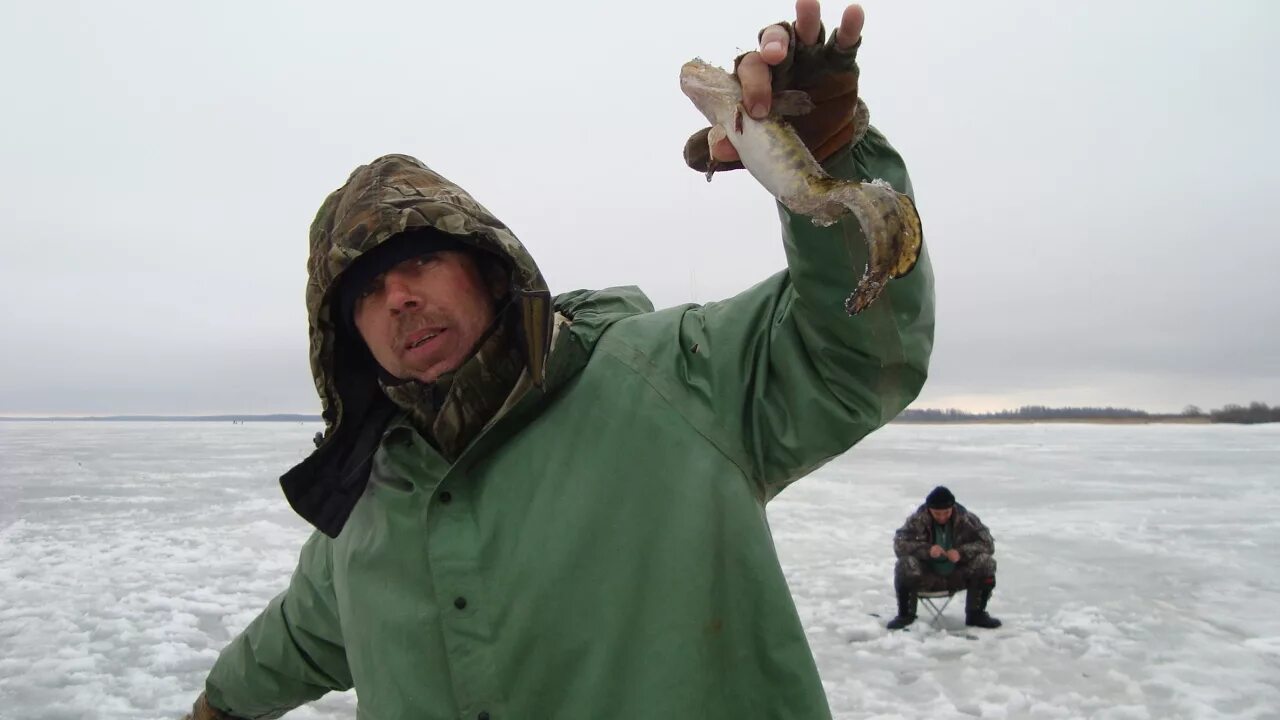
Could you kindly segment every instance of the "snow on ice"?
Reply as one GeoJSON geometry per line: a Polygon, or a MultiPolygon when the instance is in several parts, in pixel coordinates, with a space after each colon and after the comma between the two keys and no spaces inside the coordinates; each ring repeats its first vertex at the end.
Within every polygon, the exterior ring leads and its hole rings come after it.
{"type": "MultiPolygon", "coordinates": [[[[775,539],[837,718],[1152,718],[1280,718],[1280,466],[1280,426],[893,425],[783,493],[768,509],[775,539]],[[908,632],[889,633],[882,625],[893,613],[891,534],[934,484],[946,484],[991,528],[996,540],[999,582],[989,610],[1006,624],[995,632],[963,628],[963,599],[952,602],[939,629],[919,620],[908,632]]],[[[218,651],[285,585],[307,528],[286,505],[275,479],[310,449],[314,424],[0,422],[0,719],[177,718],[188,709],[218,651]]],[[[355,696],[346,692],[293,712],[290,719],[354,718],[355,696]]]]}

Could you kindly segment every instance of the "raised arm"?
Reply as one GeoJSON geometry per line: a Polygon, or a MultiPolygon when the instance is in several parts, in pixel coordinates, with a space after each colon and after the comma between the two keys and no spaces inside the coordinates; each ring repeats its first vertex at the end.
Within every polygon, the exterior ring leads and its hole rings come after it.
{"type": "MultiPolygon", "coordinates": [[[[693,399],[689,420],[743,468],[765,498],[844,451],[898,414],[919,392],[925,380],[933,341],[934,299],[932,267],[924,248],[913,271],[890,282],[878,301],[852,318],[844,305],[867,265],[868,253],[861,225],[850,215],[826,228],[778,203],[788,270],[727,301],[683,309],[676,337],[653,337],[645,349],[656,366],[669,372],[693,399]]],[[[738,65],[744,105],[751,107],[774,73],[774,90],[803,87],[816,103],[802,137],[830,176],[864,182],[882,179],[902,194],[913,195],[903,158],[876,129],[865,126],[865,108],[858,99],[855,55],[862,23],[861,8],[847,8],[838,34],[823,44],[814,2],[800,2],[795,27],[783,24],[768,27],[761,35],[762,50],[742,56],[738,65]]],[[[732,149],[716,144],[714,162],[693,153],[706,141],[705,133],[686,144],[686,159],[693,168],[706,161],[708,170],[731,168],[732,149]]]]}

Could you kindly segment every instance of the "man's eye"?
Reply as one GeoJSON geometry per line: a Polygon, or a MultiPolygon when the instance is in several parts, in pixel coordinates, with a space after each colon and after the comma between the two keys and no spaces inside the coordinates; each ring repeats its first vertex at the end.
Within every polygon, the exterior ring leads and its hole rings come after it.
{"type": "Polygon", "coordinates": [[[379,292],[383,285],[383,275],[377,276],[362,288],[359,294],[359,298],[367,298],[379,292]]]}

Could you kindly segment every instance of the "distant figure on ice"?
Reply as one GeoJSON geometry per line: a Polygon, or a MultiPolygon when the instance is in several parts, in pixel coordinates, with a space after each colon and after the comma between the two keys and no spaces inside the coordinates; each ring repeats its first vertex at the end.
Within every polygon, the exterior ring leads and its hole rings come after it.
{"type": "MultiPolygon", "coordinates": [[[[766,522],[765,503],[890,420],[917,396],[926,378],[934,325],[932,272],[926,255],[862,314],[850,318],[844,303],[868,263],[860,228],[852,216],[824,228],[778,205],[781,223],[735,242],[757,242],[780,231],[787,265],[753,287],[720,302],[656,310],[638,288],[626,287],[553,294],[530,253],[509,228],[463,189],[411,156],[387,155],[360,167],[324,201],[311,227],[306,294],[313,373],[326,427],[317,450],[280,480],[291,506],[315,528],[285,589],[219,654],[192,715],[196,718],[273,718],[332,691],[356,689],[359,718],[502,720],[517,718],[830,718],[829,704],[766,522]]],[[[765,114],[774,91],[815,92],[800,135],[832,175],[911,189],[904,162],[881,133],[867,125],[855,60],[864,14],[853,5],[827,41],[815,0],[800,0],[796,22],[770,26],[736,66],[747,106],[765,114]]],[[[605,251],[617,227],[578,225],[581,237],[552,239],[587,259],[605,251]]],[[[572,220],[578,200],[551,181],[527,189],[554,212],[572,220]]],[[[422,94],[434,91],[430,65],[391,69],[422,94]]],[[[475,110],[466,96],[432,95],[438,113],[461,117],[475,110]]],[[[508,173],[496,154],[476,158],[470,175],[508,173]]],[[[397,98],[383,98],[369,114],[402,113],[397,98]]],[[[683,238],[680,212],[665,217],[667,233],[683,238]]],[[[661,36],[618,51],[644,54],[661,36]]],[[[574,32],[550,33],[552,43],[572,44],[574,32]]],[[[709,128],[691,142],[707,154],[709,128]]],[[[242,587],[220,582],[230,604],[242,587]]],[[[478,35],[476,57],[495,53],[478,35]]],[[[615,216],[617,226],[633,222],[632,209],[615,216]]],[[[423,137],[424,148],[454,140],[423,137]]],[[[544,71],[573,74],[573,64],[544,71]]]]}
{"type": "Polygon", "coordinates": [[[995,585],[994,542],[987,528],[977,516],[956,502],[953,493],[942,485],[931,490],[925,501],[895,533],[894,550],[897,557],[894,582],[898,605],[897,616],[886,625],[891,630],[901,629],[915,622],[919,592],[954,591],[966,589],[966,626],[997,628],[1002,623],[985,611],[995,585]]]}

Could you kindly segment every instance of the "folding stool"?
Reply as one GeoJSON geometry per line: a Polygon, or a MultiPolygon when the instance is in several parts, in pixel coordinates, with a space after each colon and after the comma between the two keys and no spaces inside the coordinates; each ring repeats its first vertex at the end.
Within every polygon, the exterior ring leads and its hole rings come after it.
{"type": "Polygon", "coordinates": [[[947,590],[923,592],[916,593],[918,599],[931,610],[933,616],[929,623],[935,627],[940,625],[943,613],[953,598],[957,593],[964,592],[963,588],[958,590],[947,590]],[[942,600],[941,605],[936,604],[938,600],[942,600]]]}

